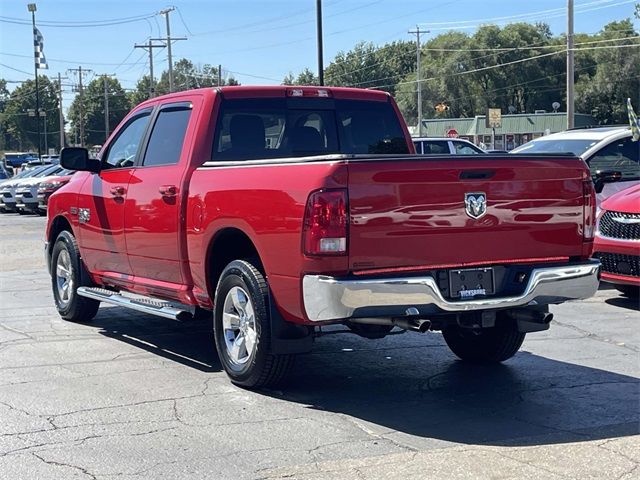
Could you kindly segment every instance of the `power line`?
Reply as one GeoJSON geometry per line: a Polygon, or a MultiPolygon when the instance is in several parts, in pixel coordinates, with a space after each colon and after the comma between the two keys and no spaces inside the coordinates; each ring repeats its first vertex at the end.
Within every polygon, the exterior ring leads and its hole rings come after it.
{"type": "MultiPolygon", "coordinates": [[[[37,25],[55,28],[88,28],[108,26],[117,25],[142,21],[154,17],[158,14],[154,12],[149,14],[113,19],[101,20],[79,21],[39,21],[37,25]]],[[[29,25],[30,22],[21,18],[13,17],[0,16],[0,22],[24,25],[29,25]]]]}
{"type": "MultiPolygon", "coordinates": [[[[463,24],[456,24],[444,27],[433,27],[428,24],[422,24],[428,27],[433,31],[441,31],[445,30],[447,31],[461,29],[474,29],[487,24],[502,25],[510,23],[514,23],[515,18],[510,20],[504,20],[484,23],[470,24],[469,25],[463,24]]],[[[637,0],[626,0],[617,3],[602,5],[598,7],[589,8],[580,10],[576,10],[576,14],[586,13],[603,9],[633,3],[637,0]]],[[[565,13],[556,13],[544,15],[544,19],[563,17],[567,14],[565,13]]],[[[522,17],[519,21],[531,20],[537,18],[537,16],[522,17]]]]}

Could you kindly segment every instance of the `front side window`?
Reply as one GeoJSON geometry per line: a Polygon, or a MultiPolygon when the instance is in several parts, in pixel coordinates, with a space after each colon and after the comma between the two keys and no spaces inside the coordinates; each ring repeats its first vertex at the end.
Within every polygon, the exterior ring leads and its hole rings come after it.
{"type": "Polygon", "coordinates": [[[128,122],[108,148],[108,152],[102,157],[102,165],[104,169],[133,167],[136,156],[150,117],[150,113],[144,113],[128,122]]]}
{"type": "Polygon", "coordinates": [[[185,136],[191,113],[191,107],[171,107],[162,109],[159,113],[152,130],[146,152],[144,157],[143,166],[165,165],[176,164],[179,162],[185,136]]]}
{"type": "Polygon", "coordinates": [[[640,142],[633,142],[631,136],[611,142],[591,157],[588,162],[592,176],[604,171],[618,171],[622,173],[622,180],[632,180],[640,178],[640,142]]]}

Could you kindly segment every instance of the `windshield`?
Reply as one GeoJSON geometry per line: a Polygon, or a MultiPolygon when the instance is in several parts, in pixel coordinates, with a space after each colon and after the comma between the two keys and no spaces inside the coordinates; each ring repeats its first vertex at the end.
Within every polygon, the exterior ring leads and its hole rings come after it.
{"type": "Polygon", "coordinates": [[[51,165],[46,168],[35,175],[33,176],[36,177],[42,177],[56,174],[57,172],[62,170],[63,169],[61,166],[57,165],[51,165]]]}
{"type": "Polygon", "coordinates": [[[511,153],[569,153],[580,156],[591,147],[597,144],[600,140],[592,139],[576,139],[554,138],[542,138],[531,141],[512,150],[511,153]]]}

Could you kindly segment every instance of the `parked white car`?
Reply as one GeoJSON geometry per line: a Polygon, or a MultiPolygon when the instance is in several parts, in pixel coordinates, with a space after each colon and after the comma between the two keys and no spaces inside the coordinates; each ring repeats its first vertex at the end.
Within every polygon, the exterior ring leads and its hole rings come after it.
{"type": "Polygon", "coordinates": [[[600,127],[575,129],[553,134],[536,139],[514,149],[509,153],[571,153],[582,158],[588,164],[591,171],[592,177],[598,186],[597,179],[607,172],[620,172],[620,181],[601,184],[604,188],[598,193],[598,203],[615,193],[630,187],[640,182],[640,142],[633,142],[630,127],[600,127]]]}
{"type": "Polygon", "coordinates": [[[55,171],[62,170],[62,167],[58,165],[45,165],[24,171],[12,178],[0,184],[0,212],[4,213],[9,212],[16,212],[21,213],[24,211],[17,207],[16,191],[23,182],[43,177],[51,174],[55,171]]]}
{"type": "Polygon", "coordinates": [[[486,152],[469,141],[464,139],[454,138],[420,137],[422,138],[412,138],[417,154],[432,155],[469,155],[484,154],[486,152]]]}
{"type": "Polygon", "coordinates": [[[72,172],[58,165],[55,170],[47,170],[46,176],[38,176],[21,181],[16,187],[15,191],[16,207],[19,213],[35,213],[42,214],[38,206],[39,204],[38,191],[41,184],[50,182],[58,177],[62,175],[70,175],[72,172]]]}

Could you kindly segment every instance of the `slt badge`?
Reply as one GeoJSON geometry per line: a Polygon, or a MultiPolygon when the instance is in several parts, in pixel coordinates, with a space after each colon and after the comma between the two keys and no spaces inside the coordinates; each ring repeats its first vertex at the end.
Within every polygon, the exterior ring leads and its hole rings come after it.
{"type": "Polygon", "coordinates": [[[486,194],[482,192],[477,193],[465,193],[465,208],[466,214],[470,217],[475,219],[479,219],[487,213],[487,207],[486,194]]]}

